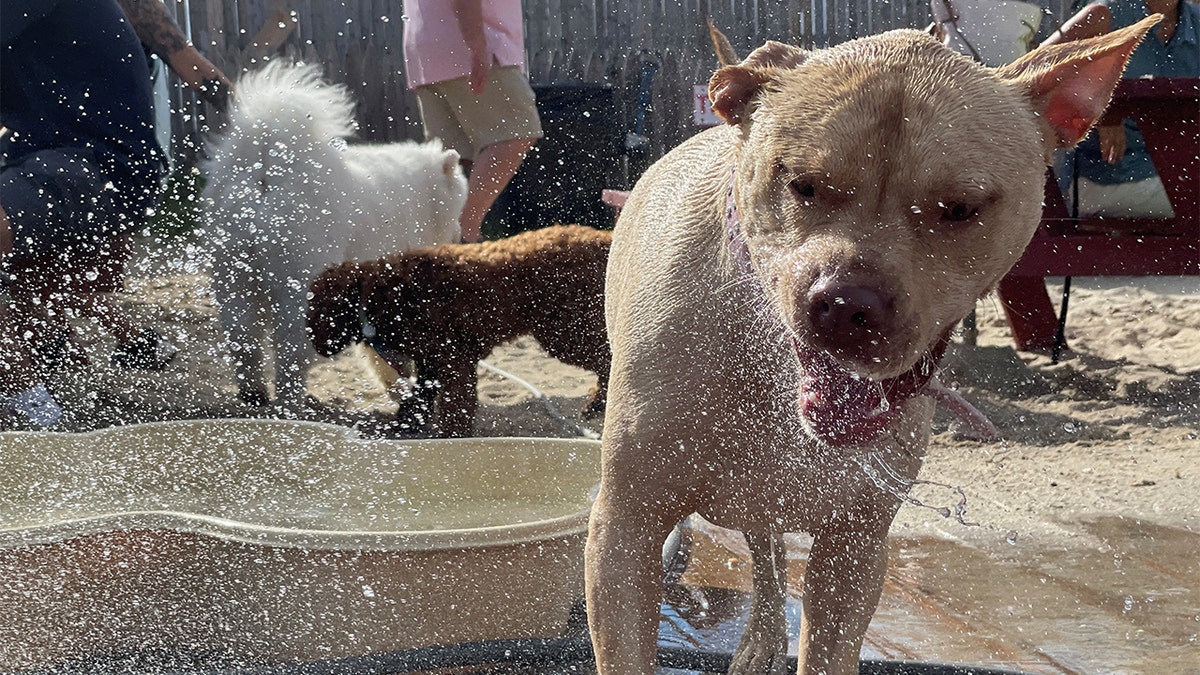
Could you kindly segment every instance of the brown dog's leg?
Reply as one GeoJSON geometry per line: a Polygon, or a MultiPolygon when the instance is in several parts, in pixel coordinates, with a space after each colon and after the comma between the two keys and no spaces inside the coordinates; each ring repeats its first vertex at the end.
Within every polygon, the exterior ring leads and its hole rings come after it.
{"type": "Polygon", "coordinates": [[[602,482],[601,490],[593,506],[586,550],[586,576],[588,619],[599,674],[651,675],[654,671],[657,643],[657,631],[663,584],[662,545],[670,531],[683,516],[672,519],[667,515],[678,510],[658,504],[649,505],[640,500],[635,502],[621,501],[620,495],[651,495],[646,486],[624,489],[602,482]]]}
{"type": "Polygon", "coordinates": [[[441,436],[448,437],[470,437],[474,431],[474,421],[478,405],[477,396],[477,365],[479,358],[459,353],[441,360],[437,370],[441,388],[438,395],[437,425],[441,436]]]}
{"type": "Polygon", "coordinates": [[[590,391],[583,407],[582,412],[584,418],[601,414],[605,411],[607,398],[606,377],[600,377],[597,383],[590,391]]]}
{"type": "Polygon", "coordinates": [[[858,660],[862,640],[880,597],[887,565],[886,522],[881,528],[868,530],[863,527],[849,527],[844,524],[836,525],[815,535],[805,576],[799,649],[800,667],[798,672],[804,675],[855,675],[858,671],[858,660]]]}
{"type": "Polygon", "coordinates": [[[746,532],[744,535],[751,553],[753,594],[748,622],[728,672],[737,675],[787,675],[787,628],[785,612],[786,592],[786,551],[783,537],[779,534],[746,532]]]}

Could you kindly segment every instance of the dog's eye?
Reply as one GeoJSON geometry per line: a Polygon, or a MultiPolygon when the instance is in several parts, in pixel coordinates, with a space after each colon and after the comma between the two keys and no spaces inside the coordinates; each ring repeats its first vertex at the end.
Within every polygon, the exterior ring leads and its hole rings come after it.
{"type": "Polygon", "coordinates": [[[939,202],[938,205],[942,210],[941,219],[948,222],[959,223],[970,221],[974,219],[978,214],[978,209],[969,205],[957,202],[953,202],[947,203],[939,202]]]}
{"type": "Polygon", "coordinates": [[[816,194],[815,184],[811,180],[804,178],[798,178],[789,182],[789,189],[798,200],[805,204],[810,204],[814,201],[816,194]]]}

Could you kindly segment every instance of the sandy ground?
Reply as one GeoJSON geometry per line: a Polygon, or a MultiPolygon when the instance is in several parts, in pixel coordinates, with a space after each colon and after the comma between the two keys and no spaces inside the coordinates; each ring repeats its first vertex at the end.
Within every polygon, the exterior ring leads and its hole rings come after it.
{"type": "MultiPolygon", "coordinates": [[[[906,534],[936,533],[960,539],[990,541],[1078,536],[1062,524],[1105,516],[1121,516],[1200,533],[1200,278],[1076,279],[1067,331],[1071,350],[1062,361],[1014,351],[997,298],[978,304],[979,334],[976,347],[957,343],[945,361],[944,379],[985,412],[1001,431],[1004,442],[987,443],[961,438],[951,417],[940,412],[923,478],[939,484],[919,487],[913,496],[931,508],[954,507],[965,495],[969,526],[917,505],[903,508],[894,528],[906,534]]],[[[209,290],[205,257],[196,243],[178,239],[152,253],[148,243],[133,269],[124,302],[184,348],[178,361],[163,373],[126,373],[107,365],[112,339],[84,325],[80,340],[93,366],[76,376],[51,383],[69,412],[63,426],[73,430],[150,420],[262,414],[236,402],[232,371],[221,345],[219,325],[209,290]]],[[[539,400],[524,385],[482,370],[478,435],[572,436],[580,433],[579,425],[598,430],[599,421],[580,421],[578,411],[594,376],[548,358],[531,339],[521,339],[494,352],[487,362],[528,382],[547,397],[539,400]]],[[[309,375],[310,392],[328,408],[325,418],[355,425],[366,434],[386,433],[393,406],[358,352],[350,352],[319,364],[309,375]]]]}

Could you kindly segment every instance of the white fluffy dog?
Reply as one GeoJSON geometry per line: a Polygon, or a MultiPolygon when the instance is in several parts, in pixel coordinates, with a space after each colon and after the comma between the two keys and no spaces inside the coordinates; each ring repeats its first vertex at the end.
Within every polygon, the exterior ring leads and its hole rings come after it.
{"type": "Polygon", "coordinates": [[[316,356],[305,327],[310,281],[328,265],[353,260],[373,259],[410,248],[460,240],[459,218],[468,188],[455,151],[443,149],[440,143],[347,144],[354,131],[354,103],[347,89],[324,79],[319,65],[273,62],[238,80],[226,130],[210,144],[210,159],[202,167],[208,181],[204,192],[215,248],[213,279],[216,298],[235,364],[241,400],[261,406],[270,400],[264,373],[265,348],[275,345],[275,402],[294,411],[305,404],[305,372],[316,356]]]}

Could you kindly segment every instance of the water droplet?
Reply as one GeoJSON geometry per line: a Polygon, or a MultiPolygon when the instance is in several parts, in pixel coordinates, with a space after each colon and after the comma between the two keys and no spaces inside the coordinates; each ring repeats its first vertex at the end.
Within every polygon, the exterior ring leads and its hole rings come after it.
{"type": "Polygon", "coordinates": [[[1011,545],[1015,545],[1017,541],[1018,535],[1015,530],[1010,530],[1006,533],[1005,538],[1006,542],[1011,545]]]}
{"type": "Polygon", "coordinates": [[[1078,431],[1078,427],[1072,422],[1068,422],[1063,425],[1063,429],[1068,433],[1075,433],[1078,431]]]}

